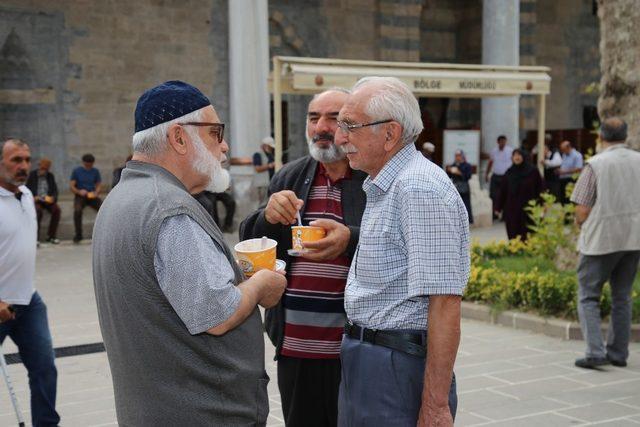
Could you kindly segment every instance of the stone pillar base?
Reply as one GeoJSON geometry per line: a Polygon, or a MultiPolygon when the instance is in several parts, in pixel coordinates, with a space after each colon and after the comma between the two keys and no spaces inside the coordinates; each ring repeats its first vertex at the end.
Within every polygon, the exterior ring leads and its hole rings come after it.
{"type": "Polygon", "coordinates": [[[471,202],[474,221],[473,228],[489,227],[493,224],[492,200],[490,199],[488,191],[481,189],[477,173],[469,181],[471,192],[471,202]]]}

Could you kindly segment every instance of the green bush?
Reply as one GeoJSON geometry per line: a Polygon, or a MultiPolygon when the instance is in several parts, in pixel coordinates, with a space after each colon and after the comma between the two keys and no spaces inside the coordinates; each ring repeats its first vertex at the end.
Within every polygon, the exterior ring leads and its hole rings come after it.
{"type": "MultiPolygon", "coordinates": [[[[471,250],[472,264],[470,278],[464,296],[465,300],[482,302],[499,309],[516,309],[534,312],[547,316],[557,316],[573,319],[577,319],[577,279],[575,268],[578,257],[575,247],[575,239],[579,231],[572,221],[574,210],[572,205],[562,206],[555,203],[555,199],[551,194],[544,193],[540,202],[532,202],[527,209],[532,221],[531,234],[526,242],[516,239],[504,242],[496,242],[485,245],[473,244],[471,250]]],[[[640,321],[640,277],[636,277],[632,294],[634,323],[640,321]]],[[[611,300],[608,285],[604,285],[601,301],[601,312],[603,317],[608,316],[611,310],[611,300]]]]}

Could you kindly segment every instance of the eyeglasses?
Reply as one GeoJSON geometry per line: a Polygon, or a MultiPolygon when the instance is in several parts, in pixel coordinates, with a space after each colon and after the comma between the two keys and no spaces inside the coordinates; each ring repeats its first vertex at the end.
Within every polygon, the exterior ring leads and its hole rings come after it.
{"type": "Polygon", "coordinates": [[[382,120],[369,123],[361,124],[356,123],[352,124],[342,121],[337,121],[337,125],[340,130],[345,133],[349,133],[357,129],[370,126],[387,123],[394,121],[393,119],[388,119],[386,120],[382,120]]]}
{"type": "Polygon", "coordinates": [[[186,125],[204,127],[202,126],[207,126],[211,127],[210,135],[217,140],[218,143],[222,143],[224,138],[224,134],[225,124],[223,123],[199,122],[187,122],[183,123],[176,123],[179,125],[184,126],[186,125]]]}

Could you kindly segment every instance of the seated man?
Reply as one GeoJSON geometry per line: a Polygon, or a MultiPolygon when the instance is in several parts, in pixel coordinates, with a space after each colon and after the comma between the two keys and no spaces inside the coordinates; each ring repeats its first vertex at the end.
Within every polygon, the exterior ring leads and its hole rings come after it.
{"type": "Polygon", "coordinates": [[[38,241],[40,234],[40,223],[45,210],[49,212],[51,216],[47,236],[47,242],[58,245],[59,241],[56,237],[57,229],[61,215],[61,211],[57,203],[58,191],[54,175],[49,171],[52,163],[49,159],[44,158],[40,160],[38,169],[31,171],[28,177],[26,185],[34,196],[35,206],[37,215],[38,235],[38,241]]]}
{"type": "Polygon", "coordinates": [[[71,191],[75,194],[74,205],[74,217],[75,235],[73,240],[75,244],[81,241],[83,237],[82,226],[82,212],[85,207],[89,206],[98,211],[102,202],[99,196],[101,189],[101,176],[99,170],[93,167],[96,158],[91,154],[85,154],[82,158],[83,166],[76,167],[72,172],[70,185],[71,191]]]}

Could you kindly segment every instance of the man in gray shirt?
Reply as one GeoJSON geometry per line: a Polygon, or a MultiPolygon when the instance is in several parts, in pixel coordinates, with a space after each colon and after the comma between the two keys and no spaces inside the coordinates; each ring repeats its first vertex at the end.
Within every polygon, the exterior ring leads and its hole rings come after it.
{"type": "Polygon", "coordinates": [[[258,304],[268,309],[278,302],[286,286],[284,275],[264,269],[246,280],[212,218],[191,195],[206,190],[214,192],[224,191],[229,182],[228,173],[220,166],[229,147],[223,137],[224,128],[209,100],[196,88],[180,81],[170,81],[149,90],[139,98],[135,113],[134,156],[122,173],[121,180],[105,200],[96,220],[93,239],[94,280],[99,318],[113,378],[117,416],[119,425],[226,425],[265,425],[268,412],[267,383],[269,379],[264,369],[264,342],[258,304]]]}

